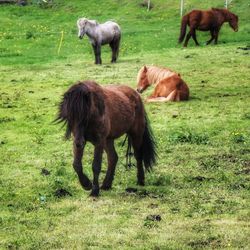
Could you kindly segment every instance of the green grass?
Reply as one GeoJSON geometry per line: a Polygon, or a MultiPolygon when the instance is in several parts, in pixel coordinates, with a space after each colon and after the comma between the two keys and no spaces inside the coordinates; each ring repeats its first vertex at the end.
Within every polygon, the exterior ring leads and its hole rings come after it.
{"type": "MultiPolygon", "coordinates": [[[[180,22],[178,1],[153,1],[155,6],[149,13],[138,5],[141,1],[124,0],[88,1],[56,1],[52,8],[43,9],[35,4],[23,8],[16,6],[0,6],[0,13],[0,124],[1,220],[0,249],[216,249],[248,249],[250,245],[249,237],[250,141],[250,122],[249,51],[237,49],[250,44],[249,5],[246,1],[234,0],[229,8],[240,16],[240,30],[236,34],[226,24],[222,28],[217,46],[203,46],[209,36],[206,32],[197,34],[202,46],[196,48],[192,41],[186,49],[177,44],[180,22]],[[124,166],[126,149],[121,146],[124,137],[116,142],[119,159],[112,191],[101,192],[99,199],[88,198],[88,192],[82,190],[72,167],[72,141],[63,140],[64,129],[52,124],[57,112],[57,107],[62,95],[72,83],[81,79],[95,79],[99,84],[122,83],[135,88],[137,71],[144,63],[166,66],[180,73],[190,87],[191,101],[179,103],[145,104],[158,143],[159,159],[154,171],[146,175],[146,186],[138,189],[136,194],[125,193],[126,187],[136,187],[136,169],[126,170],[124,166]],[[91,47],[86,38],[82,41],[77,40],[76,19],[83,15],[101,21],[114,18],[121,25],[123,32],[120,57],[116,65],[109,63],[111,54],[108,47],[103,48],[103,66],[95,66],[91,47]],[[62,187],[73,195],[57,198],[54,193],[62,187]],[[60,55],[57,54],[61,31],[65,31],[60,55]],[[150,215],[161,215],[161,221],[152,221],[150,215]],[[41,175],[42,168],[50,171],[50,175],[41,175]]],[[[195,8],[222,7],[223,1],[202,1],[194,0],[185,4],[185,12],[195,8]]],[[[84,157],[85,172],[90,176],[93,147],[88,144],[84,157]]],[[[152,87],[143,94],[143,100],[152,92],[152,87]]],[[[106,171],[106,157],[102,169],[106,171]]]]}

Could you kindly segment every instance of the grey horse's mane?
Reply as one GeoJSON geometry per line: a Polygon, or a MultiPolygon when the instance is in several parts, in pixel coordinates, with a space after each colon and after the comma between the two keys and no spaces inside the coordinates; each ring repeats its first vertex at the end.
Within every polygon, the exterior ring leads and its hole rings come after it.
{"type": "Polygon", "coordinates": [[[95,26],[99,24],[96,20],[92,20],[85,18],[79,18],[78,20],[78,24],[82,25],[80,24],[84,23],[85,23],[85,22],[95,26]]]}

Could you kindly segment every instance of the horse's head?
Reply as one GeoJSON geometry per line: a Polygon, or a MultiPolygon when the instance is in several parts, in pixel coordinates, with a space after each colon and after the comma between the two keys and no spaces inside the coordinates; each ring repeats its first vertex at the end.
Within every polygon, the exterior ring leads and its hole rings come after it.
{"type": "Polygon", "coordinates": [[[140,94],[141,93],[146,89],[147,89],[150,84],[148,80],[147,73],[147,68],[145,65],[142,70],[140,70],[137,81],[137,90],[140,94]]]}
{"type": "Polygon", "coordinates": [[[77,23],[78,31],[78,35],[79,39],[82,39],[86,32],[86,25],[88,20],[85,18],[81,18],[79,19],[78,19],[77,23]]]}
{"type": "Polygon", "coordinates": [[[229,16],[228,19],[229,24],[232,29],[236,32],[238,31],[238,16],[230,12],[228,16],[229,16]]]}

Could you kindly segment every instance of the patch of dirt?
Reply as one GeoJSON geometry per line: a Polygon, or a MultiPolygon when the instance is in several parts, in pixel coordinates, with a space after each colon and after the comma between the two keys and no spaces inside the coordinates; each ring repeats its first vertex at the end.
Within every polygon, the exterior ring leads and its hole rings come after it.
{"type": "Polygon", "coordinates": [[[215,237],[212,236],[207,239],[201,240],[203,239],[199,239],[189,242],[188,245],[193,249],[203,249],[209,246],[209,248],[211,247],[212,249],[216,249],[218,246],[218,249],[221,245],[221,240],[215,237]]]}
{"type": "Polygon", "coordinates": [[[212,169],[217,168],[219,167],[221,163],[227,163],[233,164],[237,163],[242,162],[242,160],[238,158],[234,155],[230,154],[223,154],[219,155],[212,155],[208,157],[209,156],[199,158],[199,165],[204,168],[208,169],[212,169]]]}
{"type": "Polygon", "coordinates": [[[244,169],[243,169],[234,173],[237,175],[243,174],[250,175],[250,168],[246,168],[244,169]]]}
{"type": "Polygon", "coordinates": [[[54,197],[55,195],[58,199],[59,198],[67,196],[72,196],[72,194],[68,191],[62,188],[58,189],[57,189],[54,194],[54,197]]]}
{"type": "Polygon", "coordinates": [[[50,175],[50,171],[44,168],[42,168],[41,173],[41,174],[45,176],[50,175]]]}
{"type": "Polygon", "coordinates": [[[137,193],[138,189],[137,188],[133,188],[129,187],[124,190],[128,193],[137,193]]]}
{"type": "Polygon", "coordinates": [[[243,183],[239,181],[230,185],[230,188],[234,190],[245,189],[248,187],[243,183]]]}
{"type": "Polygon", "coordinates": [[[161,221],[162,219],[160,215],[148,215],[146,218],[146,220],[155,221],[161,221]]]}
{"type": "Polygon", "coordinates": [[[2,140],[0,140],[0,145],[3,145],[7,143],[6,141],[2,140]]]}
{"type": "Polygon", "coordinates": [[[153,208],[158,208],[158,204],[152,203],[148,205],[148,208],[155,209],[153,208]]]}
{"type": "MultiPolygon", "coordinates": [[[[242,149],[239,151],[241,155],[242,154],[250,154],[250,149],[249,149],[245,148],[247,149],[242,149]]],[[[250,115],[249,118],[247,119],[250,119],[250,115]]]]}
{"type": "Polygon", "coordinates": [[[179,113],[175,112],[172,114],[172,118],[177,118],[179,115],[179,113]]]}
{"type": "Polygon", "coordinates": [[[201,83],[207,83],[209,81],[207,80],[201,80],[201,83]]]}
{"type": "Polygon", "coordinates": [[[162,194],[158,194],[152,193],[146,190],[139,190],[136,188],[132,188],[130,187],[125,189],[126,194],[131,194],[136,195],[141,198],[149,197],[150,198],[162,198],[165,196],[162,194]]]}
{"type": "Polygon", "coordinates": [[[239,47],[236,49],[245,50],[250,50],[250,46],[245,46],[247,47],[239,47]]]}
{"type": "Polygon", "coordinates": [[[213,180],[213,178],[209,178],[202,176],[194,176],[196,177],[192,177],[191,180],[202,182],[203,181],[208,181],[213,180]]]}
{"type": "Polygon", "coordinates": [[[150,193],[146,190],[142,190],[138,192],[138,195],[143,198],[145,197],[149,197],[150,195],[150,193]]]}
{"type": "Polygon", "coordinates": [[[17,120],[13,117],[0,117],[0,123],[4,123],[13,121],[17,120]]]}

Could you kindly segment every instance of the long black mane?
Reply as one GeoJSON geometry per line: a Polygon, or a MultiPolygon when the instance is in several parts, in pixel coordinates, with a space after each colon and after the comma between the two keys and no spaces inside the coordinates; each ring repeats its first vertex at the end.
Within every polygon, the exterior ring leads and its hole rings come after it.
{"type": "Polygon", "coordinates": [[[63,98],[60,104],[59,105],[59,112],[57,117],[55,121],[59,123],[63,122],[67,127],[66,126],[66,131],[65,136],[68,140],[69,137],[75,124],[80,130],[87,126],[88,124],[90,114],[91,100],[90,91],[87,86],[83,82],[79,82],[71,87],[63,96],[63,98]]]}

